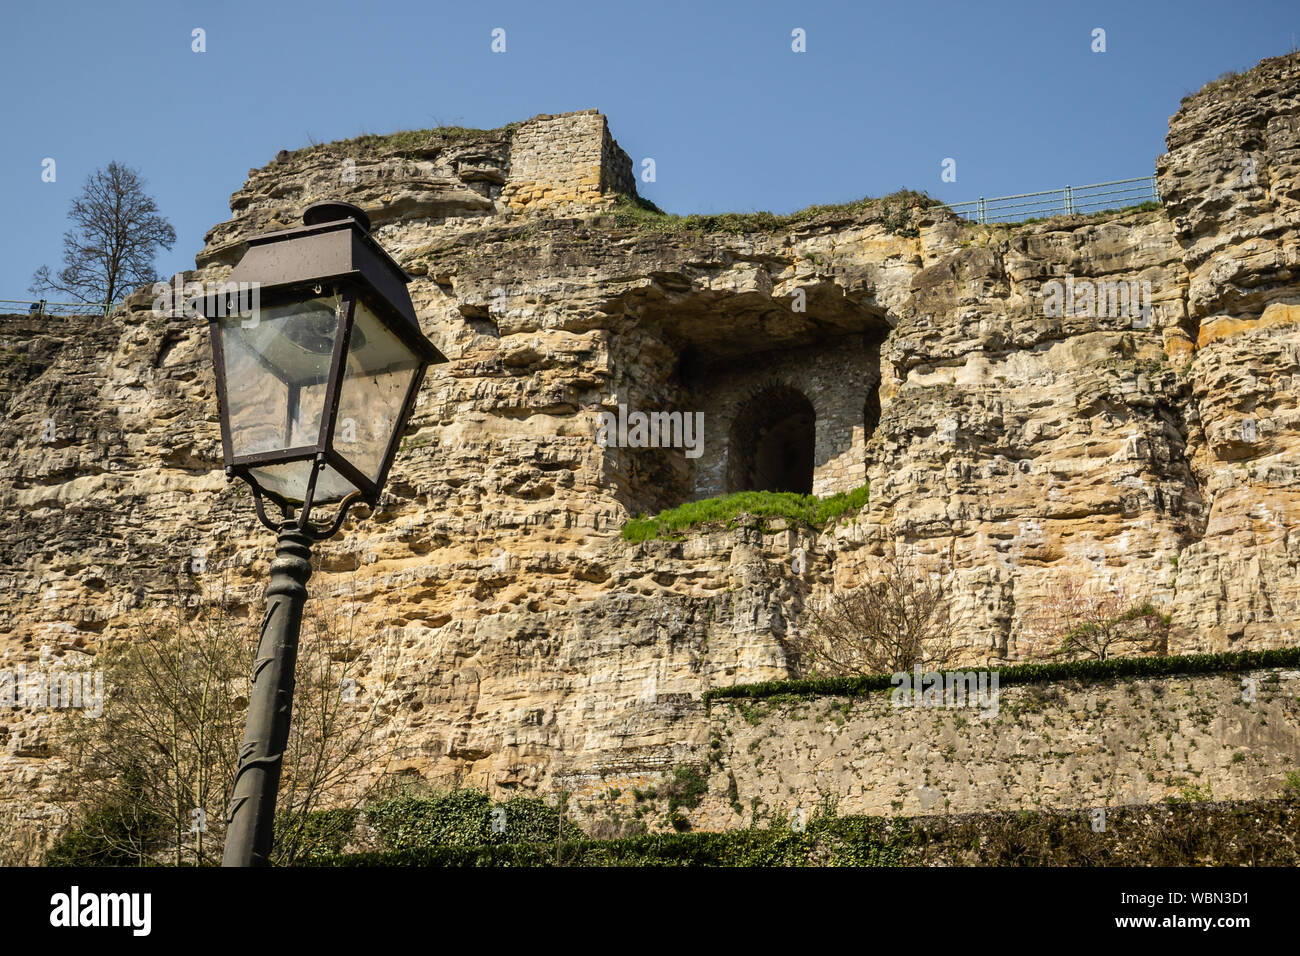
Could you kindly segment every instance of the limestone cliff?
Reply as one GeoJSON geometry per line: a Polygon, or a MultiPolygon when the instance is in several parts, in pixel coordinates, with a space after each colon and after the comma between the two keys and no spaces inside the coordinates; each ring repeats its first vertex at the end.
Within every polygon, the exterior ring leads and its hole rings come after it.
{"type": "MultiPolygon", "coordinates": [[[[700,754],[710,733],[699,695],[709,687],[787,675],[783,636],[805,624],[810,599],[852,583],[865,558],[890,541],[956,566],[968,661],[1014,661],[1033,651],[1028,612],[1067,572],[1146,589],[1175,616],[1176,652],[1294,646],[1300,605],[1296,396],[1300,364],[1300,57],[1291,54],[1188,98],[1174,117],[1157,170],[1162,208],[1000,227],[974,226],[911,195],[769,220],[682,221],[638,209],[631,164],[596,111],[537,118],[503,130],[399,134],[284,153],[233,194],[231,219],[211,230],[190,279],[220,279],[249,235],[292,224],[311,201],[341,197],[370,211],[378,240],[415,276],[410,292],[425,331],[452,361],[431,372],[380,508],[360,510],[318,554],[315,593],[396,657],[397,681],[386,689],[382,746],[396,741],[396,770],[508,790],[548,790],[577,781],[638,779],[700,754]],[[823,531],[746,527],[631,545],[618,534],[628,516],[735,489],[758,469],[754,424],[774,398],[806,404],[817,494],[871,484],[870,505],[823,531]],[[622,406],[705,413],[705,441],[698,459],[673,449],[600,447],[599,415],[622,406]],[[1149,309],[1051,311],[1046,286],[1067,279],[1149,289],[1149,309]]],[[[167,603],[222,589],[255,624],[272,541],[222,471],[206,328],[180,314],[156,315],[146,288],[106,320],[0,318],[0,526],[4,661],[83,660],[167,603]],[[195,549],[206,552],[205,573],[186,575],[195,549]]],[[[0,792],[25,846],[36,847],[55,822],[60,756],[42,711],[0,713],[0,792]]]]}

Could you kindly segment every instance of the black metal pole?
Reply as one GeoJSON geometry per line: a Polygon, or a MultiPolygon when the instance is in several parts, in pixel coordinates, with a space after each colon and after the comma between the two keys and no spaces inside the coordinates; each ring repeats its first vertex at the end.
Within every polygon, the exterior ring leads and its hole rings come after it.
{"type": "Polygon", "coordinates": [[[302,615],[307,596],[306,584],[311,575],[310,552],[312,539],[294,526],[280,530],[267,596],[268,601],[253,669],[246,728],[240,751],[232,798],[226,817],[227,830],[222,867],[267,866],[272,846],[276,799],[284,752],[287,745],[295,683],[295,669],[302,615]]]}

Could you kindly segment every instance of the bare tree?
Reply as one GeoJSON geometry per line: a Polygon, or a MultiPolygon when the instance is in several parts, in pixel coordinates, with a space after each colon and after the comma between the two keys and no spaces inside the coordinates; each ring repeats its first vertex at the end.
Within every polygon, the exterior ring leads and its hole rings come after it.
{"type": "Polygon", "coordinates": [[[68,216],[74,227],[64,234],[63,267],[55,275],[47,265],[36,270],[29,291],[35,294],[55,292],[89,303],[112,303],[128,289],[157,280],[153,262],[159,249],[170,250],[177,239],[172,225],[159,214],[154,199],[144,192],[145,183],[137,170],[112,161],[106,168],[90,173],[81,194],[73,202],[68,216]]]}
{"type": "Polygon", "coordinates": [[[1109,586],[1097,581],[1068,576],[1052,582],[1051,589],[1035,613],[1029,615],[1032,628],[1043,635],[1051,647],[1050,654],[1104,660],[1119,653],[1167,654],[1172,630],[1172,619],[1157,607],[1145,592],[1134,592],[1122,586],[1109,586]]]}
{"type": "Polygon", "coordinates": [[[178,609],[151,627],[142,627],[129,645],[103,652],[106,692],[102,716],[96,719],[68,714],[58,735],[66,742],[72,770],[69,783],[80,840],[101,848],[108,859],[148,862],[165,851],[174,863],[211,861],[213,836],[219,836],[240,737],[240,711],[234,700],[241,679],[246,686],[246,634],[228,619],[224,606],[203,609],[188,621],[178,609]]]}
{"type": "Polygon", "coordinates": [[[957,624],[950,593],[948,572],[924,572],[896,550],[892,550],[877,563],[864,583],[852,590],[833,591],[814,613],[813,625],[806,634],[797,634],[788,641],[798,669],[807,675],[846,676],[905,672],[918,665],[941,668],[951,662],[956,652],[954,637],[957,624]]]}
{"type": "MultiPolygon", "coordinates": [[[[225,812],[230,799],[245,716],[256,633],[250,622],[233,616],[225,598],[202,602],[194,613],[175,608],[165,620],[140,629],[132,644],[102,653],[107,697],[100,719],[67,714],[59,733],[69,755],[69,808],[78,845],[93,847],[100,858],[120,863],[167,860],[174,864],[212,865],[220,860],[225,834],[225,812]]],[[[296,698],[278,799],[274,863],[289,863],[311,850],[312,811],[326,807],[354,810],[368,794],[366,787],[344,787],[384,760],[371,751],[380,698],[389,676],[385,652],[373,649],[366,660],[351,630],[351,616],[323,606],[305,624],[297,666],[296,698]],[[370,663],[369,698],[357,677],[360,663],[370,663]],[[353,800],[339,805],[345,788],[353,800]]]]}

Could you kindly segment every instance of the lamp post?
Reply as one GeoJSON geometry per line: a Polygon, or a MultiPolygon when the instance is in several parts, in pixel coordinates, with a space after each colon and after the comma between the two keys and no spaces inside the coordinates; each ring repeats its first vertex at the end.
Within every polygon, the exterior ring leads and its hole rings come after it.
{"type": "Polygon", "coordinates": [[[272,846],[276,797],[290,723],[299,632],[307,593],[312,543],[333,536],[356,501],[377,502],[428,365],[447,360],[421,332],[406,285],[411,279],[369,234],[369,218],[360,208],[339,201],[310,205],[300,227],[256,236],[220,291],[203,297],[201,310],[209,321],[226,475],[249,483],[259,520],[278,536],[250,690],[247,721],[227,821],[223,866],[266,866],[272,846]],[[254,308],[232,308],[235,289],[253,288],[254,308]],[[322,525],[312,521],[313,509],[336,504],[335,516],[322,525]],[[267,499],[280,509],[278,521],[266,515],[267,499]]]}

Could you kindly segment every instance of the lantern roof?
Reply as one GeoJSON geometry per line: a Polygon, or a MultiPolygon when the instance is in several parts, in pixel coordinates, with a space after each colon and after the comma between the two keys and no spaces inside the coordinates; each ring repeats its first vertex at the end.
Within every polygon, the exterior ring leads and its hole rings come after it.
{"type": "Polygon", "coordinates": [[[240,261],[217,290],[200,297],[209,322],[227,476],[241,476],[252,487],[260,518],[271,527],[262,510],[263,495],[287,509],[300,502],[299,525],[305,529],[313,505],[343,501],[340,516],[359,495],[374,502],[382,489],[428,365],[448,361],[421,330],[406,286],[411,278],[369,234],[369,220],[364,211],[347,203],[325,202],[308,207],[300,227],[252,236],[240,261]],[[253,286],[252,312],[240,291],[236,310],[231,288],[253,286]]]}
{"type": "Polygon", "coordinates": [[[369,233],[370,219],[360,208],[347,203],[329,201],[312,204],[304,213],[304,225],[249,237],[246,252],[225,281],[232,283],[256,283],[262,296],[339,281],[354,281],[373,290],[379,301],[377,305],[387,311],[397,326],[394,330],[416,348],[430,363],[445,363],[446,357],[423,335],[406,285],[412,279],[369,233]]]}

